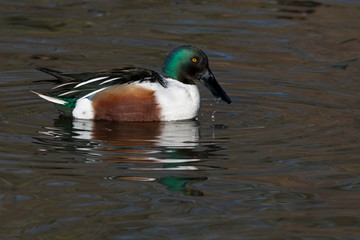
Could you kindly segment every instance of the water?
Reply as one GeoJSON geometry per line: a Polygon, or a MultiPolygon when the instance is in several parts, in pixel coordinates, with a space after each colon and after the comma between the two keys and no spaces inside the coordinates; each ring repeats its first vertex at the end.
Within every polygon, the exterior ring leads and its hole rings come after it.
{"type": "Polygon", "coordinates": [[[360,117],[359,104],[360,2],[351,0],[295,1],[257,1],[177,1],[77,1],[1,1],[0,6],[0,80],[0,233],[1,239],[289,239],[293,240],[360,239],[360,174],[360,117]],[[46,91],[52,84],[39,81],[49,77],[33,69],[43,66],[69,72],[92,71],[132,64],[158,70],[170,49],[183,44],[193,44],[206,50],[214,74],[233,101],[230,105],[215,101],[206,88],[200,86],[203,101],[198,120],[162,123],[120,123],[61,119],[52,105],[32,94],[31,90],[46,91]]]}

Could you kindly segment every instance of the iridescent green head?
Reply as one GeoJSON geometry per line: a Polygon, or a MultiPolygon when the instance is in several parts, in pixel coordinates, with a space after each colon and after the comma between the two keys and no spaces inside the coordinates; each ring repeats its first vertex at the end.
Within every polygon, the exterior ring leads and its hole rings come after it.
{"type": "Polygon", "coordinates": [[[200,49],[190,45],[185,45],[176,48],[172,51],[169,54],[165,60],[162,69],[164,77],[172,78],[181,82],[185,84],[195,84],[195,81],[198,80],[204,84],[212,93],[215,97],[220,98],[226,102],[231,104],[231,100],[225,92],[221,87],[216,80],[209,67],[208,59],[205,53],[200,49]]]}

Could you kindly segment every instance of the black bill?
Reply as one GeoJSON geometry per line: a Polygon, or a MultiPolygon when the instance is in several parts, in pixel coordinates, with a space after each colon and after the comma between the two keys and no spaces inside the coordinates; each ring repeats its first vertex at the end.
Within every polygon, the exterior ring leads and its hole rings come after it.
{"type": "Polygon", "coordinates": [[[231,103],[231,99],[230,98],[222,88],[217,81],[214,76],[210,69],[207,69],[205,73],[203,74],[199,80],[200,80],[200,82],[206,86],[216,98],[221,98],[221,99],[229,104],[231,103]]]}

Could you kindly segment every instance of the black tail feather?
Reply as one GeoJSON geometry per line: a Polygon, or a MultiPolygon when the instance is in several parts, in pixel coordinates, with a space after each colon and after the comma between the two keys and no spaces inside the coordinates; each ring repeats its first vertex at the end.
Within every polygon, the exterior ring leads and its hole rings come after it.
{"type": "Polygon", "coordinates": [[[73,78],[62,74],[62,72],[55,70],[54,70],[47,68],[41,67],[37,67],[39,68],[35,68],[40,71],[48,74],[53,76],[58,80],[56,81],[60,81],[62,83],[68,82],[73,80],[73,78]]]}

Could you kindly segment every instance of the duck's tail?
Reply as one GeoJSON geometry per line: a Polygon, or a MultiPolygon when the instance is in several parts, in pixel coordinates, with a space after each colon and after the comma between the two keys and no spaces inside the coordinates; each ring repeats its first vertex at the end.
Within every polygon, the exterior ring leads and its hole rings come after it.
{"type": "Polygon", "coordinates": [[[47,68],[41,67],[36,68],[36,69],[42,72],[46,73],[55,77],[57,81],[62,82],[60,83],[65,83],[73,80],[73,78],[66,75],[59,71],[47,68]]]}

